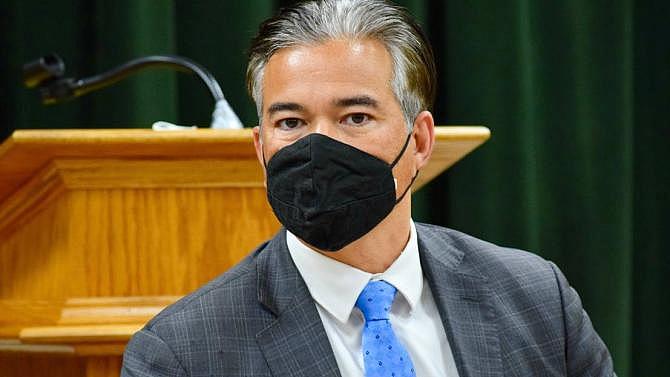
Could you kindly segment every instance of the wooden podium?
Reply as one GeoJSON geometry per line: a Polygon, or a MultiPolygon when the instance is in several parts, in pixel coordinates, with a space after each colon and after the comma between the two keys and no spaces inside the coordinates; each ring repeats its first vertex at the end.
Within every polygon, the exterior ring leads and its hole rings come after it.
{"type": "MultiPolygon", "coordinates": [[[[135,331],[167,305],[225,271],[280,228],[266,200],[262,170],[256,159],[250,129],[238,130],[157,131],[145,130],[18,130],[0,145],[0,375],[7,377],[22,376],[118,376],[124,346],[135,331]]],[[[489,138],[489,130],[483,127],[438,127],[433,157],[416,182],[415,191],[489,138]]]]}

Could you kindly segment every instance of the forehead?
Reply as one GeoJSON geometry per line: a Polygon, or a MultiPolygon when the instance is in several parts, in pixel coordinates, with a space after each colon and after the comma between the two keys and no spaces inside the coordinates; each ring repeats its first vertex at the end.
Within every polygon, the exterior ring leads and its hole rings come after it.
{"type": "Polygon", "coordinates": [[[302,45],[281,49],[272,56],[266,65],[263,81],[263,103],[267,104],[269,100],[274,100],[276,96],[309,96],[335,94],[331,92],[343,92],[356,91],[360,93],[336,93],[339,94],[373,94],[379,97],[392,96],[391,85],[393,66],[390,55],[382,43],[371,39],[362,40],[333,40],[313,45],[302,45]]]}

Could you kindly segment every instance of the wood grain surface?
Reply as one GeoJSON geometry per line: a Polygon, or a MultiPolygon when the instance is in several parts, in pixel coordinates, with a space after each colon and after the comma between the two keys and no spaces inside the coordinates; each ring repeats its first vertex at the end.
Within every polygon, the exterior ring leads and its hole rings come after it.
{"type": "Polygon", "coordinates": [[[0,246],[0,299],[23,298],[49,299],[75,297],[161,295],[184,295],[226,270],[278,229],[279,225],[266,202],[264,188],[224,188],[220,189],[138,189],[79,190],[67,191],[29,222],[4,239],[0,246]]]}

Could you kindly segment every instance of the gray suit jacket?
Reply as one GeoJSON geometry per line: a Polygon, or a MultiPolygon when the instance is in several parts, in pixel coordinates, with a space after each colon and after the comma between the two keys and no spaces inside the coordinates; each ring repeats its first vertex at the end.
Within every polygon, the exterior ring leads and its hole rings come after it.
{"type": "MultiPolygon", "coordinates": [[[[577,294],[554,265],[530,253],[498,247],[455,231],[435,226],[416,224],[422,267],[435,299],[461,377],[500,376],[613,376],[611,358],[606,347],[594,330],[577,294]]],[[[262,245],[238,265],[160,313],[132,338],[124,354],[122,376],[340,376],[338,367],[314,302],[290,257],[283,229],[273,239],[262,245]]]]}

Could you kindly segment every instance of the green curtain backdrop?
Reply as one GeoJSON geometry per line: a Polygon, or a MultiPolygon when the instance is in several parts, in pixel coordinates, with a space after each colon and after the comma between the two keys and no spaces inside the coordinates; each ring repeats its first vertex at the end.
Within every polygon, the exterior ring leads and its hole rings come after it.
{"type": "Polygon", "coordinates": [[[492,128],[494,139],[486,148],[452,172],[447,203],[452,225],[499,242],[534,251],[556,262],[578,290],[597,329],[616,358],[617,371],[626,376],[630,366],[633,306],[633,192],[634,132],[632,7],[623,1],[613,2],[605,9],[590,1],[576,0],[556,2],[520,1],[497,2],[485,12],[464,2],[455,3],[447,8],[446,53],[446,113],[452,122],[471,122],[479,119],[492,128]],[[478,201],[474,210],[470,204],[478,201]]]}
{"type": "MultiPolygon", "coordinates": [[[[492,140],[415,196],[414,218],[455,228],[500,244],[531,250],[558,263],[580,294],[594,324],[612,351],[619,376],[662,376],[670,367],[666,357],[670,352],[670,256],[667,252],[670,205],[670,114],[670,3],[650,0],[566,1],[407,0],[398,2],[411,10],[423,25],[436,50],[440,87],[435,113],[438,124],[482,124],[492,128],[492,140]]],[[[69,128],[148,127],[156,120],[205,126],[209,123],[213,102],[204,86],[191,76],[163,71],[147,72],[105,90],[62,105],[43,107],[34,92],[22,87],[20,65],[46,53],[57,52],[65,59],[68,76],[82,77],[100,72],[135,57],[151,54],[180,54],[207,66],[219,80],[228,99],[246,125],[256,124],[255,110],[244,89],[245,51],[259,22],[290,1],[268,0],[233,1],[207,0],[189,2],[144,0],[41,2],[7,0],[0,3],[0,141],[18,128],[69,128]]]]}

